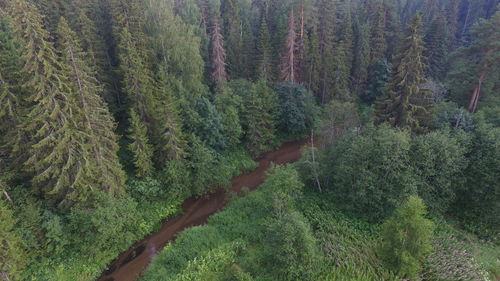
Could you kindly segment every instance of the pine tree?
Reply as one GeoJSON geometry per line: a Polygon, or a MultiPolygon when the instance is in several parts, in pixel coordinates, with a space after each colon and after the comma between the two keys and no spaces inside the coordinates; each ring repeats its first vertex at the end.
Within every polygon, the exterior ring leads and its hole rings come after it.
{"type": "Polygon", "coordinates": [[[234,78],[242,77],[242,74],[244,66],[242,63],[242,49],[243,45],[242,38],[242,29],[240,17],[239,1],[235,0],[221,0],[221,13],[223,21],[223,32],[225,40],[227,52],[228,71],[230,76],[234,78]]]}
{"type": "Polygon", "coordinates": [[[267,81],[271,81],[272,77],[271,54],[270,37],[266,19],[263,15],[262,17],[260,25],[259,41],[257,47],[257,78],[266,80],[267,81]]]}
{"type": "Polygon", "coordinates": [[[252,28],[248,19],[246,19],[243,24],[243,28],[242,49],[241,54],[242,68],[241,77],[246,79],[250,79],[255,76],[256,68],[256,47],[255,40],[252,28]]]}
{"type": "Polygon", "coordinates": [[[430,102],[428,98],[428,92],[420,87],[425,82],[424,73],[425,69],[424,58],[422,54],[424,50],[421,32],[421,15],[416,15],[409,26],[409,32],[402,45],[399,54],[395,57],[395,61],[393,67],[393,75],[389,86],[387,99],[379,102],[377,105],[377,123],[388,122],[394,126],[410,128],[414,132],[422,131],[423,127],[429,119],[429,113],[430,102]]]}
{"type": "Polygon", "coordinates": [[[61,17],[57,31],[58,37],[58,44],[62,52],[62,60],[63,66],[68,74],[71,85],[72,91],[75,95],[74,102],[77,108],[79,120],[75,120],[77,125],[75,129],[82,131],[82,135],[81,139],[82,145],[81,151],[82,169],[85,171],[81,173],[80,177],[88,177],[89,184],[114,193],[119,193],[124,183],[124,175],[117,154],[119,148],[117,143],[118,137],[114,134],[115,125],[112,117],[108,110],[107,106],[101,97],[102,89],[94,75],[93,69],[90,67],[85,59],[87,55],[82,49],[75,32],[71,30],[66,20],[61,17]]]}
{"type": "Polygon", "coordinates": [[[11,12],[13,16],[13,22],[18,38],[24,47],[22,57],[24,65],[22,72],[26,79],[24,85],[32,92],[28,99],[30,105],[19,127],[22,140],[17,142],[14,152],[16,157],[23,163],[25,170],[32,175],[32,186],[46,197],[50,197],[62,205],[66,205],[75,200],[83,201],[88,199],[88,195],[94,189],[88,177],[81,175],[87,175],[82,152],[85,146],[83,133],[77,129],[81,116],[72,88],[71,81],[66,72],[67,66],[61,64],[53,45],[50,41],[48,32],[42,28],[43,18],[38,12],[34,5],[23,0],[14,0],[11,5],[11,12]]]}
{"type": "Polygon", "coordinates": [[[340,42],[336,44],[334,48],[333,65],[332,70],[334,71],[330,74],[332,77],[332,97],[338,100],[347,101],[351,99],[350,93],[349,89],[350,67],[348,63],[348,56],[345,43],[344,41],[340,41],[340,42]]]}
{"type": "Polygon", "coordinates": [[[153,172],[153,164],[152,159],[153,153],[153,149],[149,143],[147,135],[147,130],[141,121],[139,116],[134,109],[130,109],[130,120],[129,137],[132,141],[129,145],[129,150],[133,153],[134,157],[134,165],[136,169],[136,176],[140,178],[145,178],[151,176],[153,172]]]}
{"type": "Polygon", "coordinates": [[[289,16],[286,42],[284,52],[282,57],[281,70],[281,75],[282,81],[288,81],[292,83],[296,83],[297,73],[297,61],[296,57],[297,51],[297,38],[295,21],[294,12],[292,8],[289,16]]]}
{"type": "Polygon", "coordinates": [[[213,27],[212,33],[211,50],[211,62],[212,72],[211,77],[214,84],[218,87],[225,81],[227,80],[228,76],[226,70],[226,52],[224,46],[224,39],[220,29],[220,25],[216,22],[213,27]]]}
{"type": "Polygon", "coordinates": [[[307,41],[305,52],[305,63],[304,67],[305,74],[304,81],[307,88],[318,96],[319,96],[320,86],[320,81],[321,59],[319,41],[317,28],[313,27],[308,36],[307,41]]]}

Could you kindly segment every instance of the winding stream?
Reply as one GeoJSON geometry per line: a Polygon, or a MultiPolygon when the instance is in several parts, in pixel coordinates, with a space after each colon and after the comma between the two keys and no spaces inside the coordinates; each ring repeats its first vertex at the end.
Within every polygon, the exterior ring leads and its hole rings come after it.
{"type": "MultiPolygon", "coordinates": [[[[149,235],[141,241],[137,242],[128,250],[124,252],[108,266],[108,269],[104,271],[98,281],[132,281],[136,279],[152,260],[157,253],[162,250],[167,243],[173,240],[178,233],[187,228],[193,226],[201,225],[207,222],[208,218],[226,205],[226,191],[221,189],[199,198],[193,197],[186,200],[183,204],[183,213],[169,219],[164,222],[160,230],[149,235]]],[[[255,190],[264,180],[268,169],[271,163],[281,164],[293,162],[299,159],[301,155],[301,149],[307,141],[296,141],[283,144],[279,149],[265,153],[258,159],[259,166],[252,172],[235,177],[231,181],[231,187],[228,191],[240,192],[243,187],[247,187],[251,190],[255,190]]]]}

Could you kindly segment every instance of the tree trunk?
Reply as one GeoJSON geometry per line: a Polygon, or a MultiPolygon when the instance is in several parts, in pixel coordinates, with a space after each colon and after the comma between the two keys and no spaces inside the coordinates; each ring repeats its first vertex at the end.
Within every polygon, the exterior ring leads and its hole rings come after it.
{"type": "MultiPolygon", "coordinates": [[[[480,73],[477,85],[474,88],[472,92],[471,97],[468,108],[469,113],[474,113],[477,107],[477,103],[479,99],[479,96],[482,84],[487,73],[488,67],[489,69],[490,63],[488,62],[484,62],[483,65],[482,69],[480,73]]],[[[485,57],[487,57],[493,53],[491,49],[486,52],[485,57]]]]}

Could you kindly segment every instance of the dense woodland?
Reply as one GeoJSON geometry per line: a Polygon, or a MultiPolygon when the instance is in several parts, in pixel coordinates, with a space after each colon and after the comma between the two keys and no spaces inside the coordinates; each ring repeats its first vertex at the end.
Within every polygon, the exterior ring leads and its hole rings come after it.
{"type": "Polygon", "coordinates": [[[260,189],[242,198],[232,196],[230,205],[204,225],[186,230],[158,255],[141,280],[499,280],[500,276],[500,6],[497,0],[0,0],[0,280],[95,280],[118,254],[158,228],[163,220],[180,212],[183,200],[228,186],[232,177],[256,168],[253,159],[287,141],[314,138],[315,147],[304,148],[302,159],[292,165],[274,167],[260,189]]]}

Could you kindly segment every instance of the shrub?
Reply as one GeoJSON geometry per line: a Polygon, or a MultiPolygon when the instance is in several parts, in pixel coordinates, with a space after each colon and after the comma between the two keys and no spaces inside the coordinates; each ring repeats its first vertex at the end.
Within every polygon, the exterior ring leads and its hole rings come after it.
{"type": "Polygon", "coordinates": [[[401,206],[397,208],[391,218],[386,221],[382,226],[382,244],[380,249],[380,253],[387,263],[389,268],[401,276],[416,279],[420,270],[421,264],[432,249],[432,245],[431,241],[434,229],[434,224],[429,220],[425,218],[426,210],[423,200],[416,196],[410,196],[401,206]]]}

